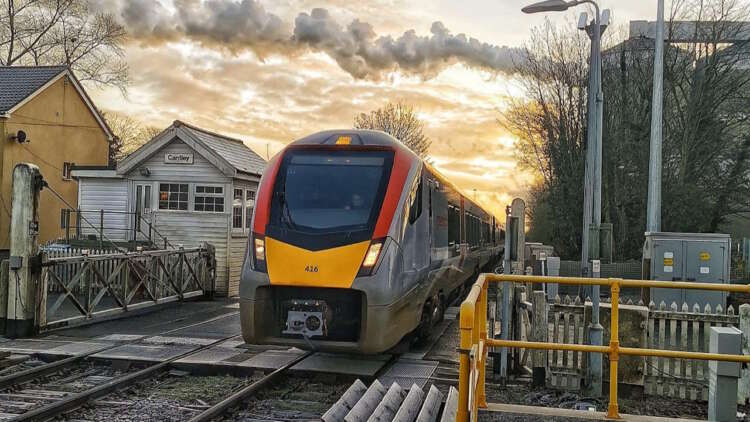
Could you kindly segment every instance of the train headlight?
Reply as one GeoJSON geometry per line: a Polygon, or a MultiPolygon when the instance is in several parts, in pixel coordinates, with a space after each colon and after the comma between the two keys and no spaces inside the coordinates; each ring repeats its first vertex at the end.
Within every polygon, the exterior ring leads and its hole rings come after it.
{"type": "Polygon", "coordinates": [[[255,238],[254,241],[254,245],[255,257],[256,261],[261,261],[265,260],[265,244],[264,239],[255,238]]]}
{"type": "Polygon", "coordinates": [[[377,262],[383,246],[385,240],[374,240],[370,245],[365,256],[360,269],[359,275],[370,275],[372,272],[377,262]]]}
{"type": "Polygon", "coordinates": [[[254,233],[252,237],[253,264],[253,268],[257,271],[266,272],[265,240],[263,236],[254,233]]]}

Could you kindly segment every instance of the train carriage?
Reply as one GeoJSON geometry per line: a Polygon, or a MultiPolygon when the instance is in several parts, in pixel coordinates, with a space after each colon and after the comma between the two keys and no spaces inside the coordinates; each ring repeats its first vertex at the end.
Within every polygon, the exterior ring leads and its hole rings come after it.
{"type": "Polygon", "coordinates": [[[502,233],[495,218],[464,196],[442,176],[397,140],[383,132],[363,130],[337,130],[317,133],[293,142],[269,162],[261,180],[251,224],[252,229],[240,284],[240,307],[243,337],[249,343],[281,344],[322,350],[376,353],[391,349],[410,333],[425,331],[441,319],[444,307],[483,268],[493,263],[501,253],[502,233]]]}

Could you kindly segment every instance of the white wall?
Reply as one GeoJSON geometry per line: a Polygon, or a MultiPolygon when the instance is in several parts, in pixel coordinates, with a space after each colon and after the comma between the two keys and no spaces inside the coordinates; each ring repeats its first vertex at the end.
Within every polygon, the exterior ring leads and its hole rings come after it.
{"type": "MultiPolygon", "coordinates": [[[[101,217],[99,210],[105,210],[104,221],[105,237],[113,241],[122,241],[129,240],[129,232],[125,229],[129,227],[128,215],[123,213],[128,211],[128,184],[126,180],[117,178],[79,178],[78,208],[87,211],[98,211],[96,212],[85,212],[81,214],[88,222],[81,220],[81,232],[85,234],[98,235],[101,217]],[[95,227],[90,227],[89,223],[95,227]]],[[[76,225],[76,217],[74,212],[71,216],[71,226],[76,225]]]]}
{"type": "Polygon", "coordinates": [[[169,143],[129,172],[126,176],[129,180],[148,181],[169,181],[174,182],[197,181],[209,183],[222,183],[229,182],[230,179],[225,176],[214,166],[206,159],[180,140],[176,139],[169,143]],[[182,153],[193,154],[194,164],[170,164],[164,163],[164,156],[168,153],[182,153]],[[140,175],[140,169],[144,167],[148,168],[150,175],[147,177],[140,175]]]}
{"type": "Polygon", "coordinates": [[[185,248],[198,247],[202,241],[210,243],[215,247],[217,268],[216,292],[221,295],[226,295],[228,291],[227,266],[227,233],[228,215],[224,213],[204,213],[173,211],[161,211],[155,210],[152,216],[156,229],[168,239],[169,243],[175,247],[181,243],[185,248]]]}

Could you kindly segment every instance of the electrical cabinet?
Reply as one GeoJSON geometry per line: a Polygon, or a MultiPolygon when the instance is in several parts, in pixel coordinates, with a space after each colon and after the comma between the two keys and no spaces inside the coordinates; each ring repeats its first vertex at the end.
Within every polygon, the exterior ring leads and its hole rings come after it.
{"type": "MultiPolygon", "coordinates": [[[[729,271],[731,239],[728,234],[710,234],[647,232],[643,256],[644,279],[668,281],[686,281],[706,283],[729,283],[729,271]]],[[[687,303],[691,310],[696,302],[703,310],[707,303],[714,309],[719,304],[726,309],[727,292],[657,288],[651,288],[647,298],[659,305],[663,300],[668,307],[674,302],[680,309],[683,303],[687,303]]]]}

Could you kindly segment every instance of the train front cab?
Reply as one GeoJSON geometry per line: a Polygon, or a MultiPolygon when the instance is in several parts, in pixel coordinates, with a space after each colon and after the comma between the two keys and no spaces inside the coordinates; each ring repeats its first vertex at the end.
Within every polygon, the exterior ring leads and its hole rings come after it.
{"type": "Polygon", "coordinates": [[[416,195],[421,167],[413,154],[389,141],[382,145],[338,146],[339,135],[315,145],[292,145],[271,163],[261,183],[252,225],[253,229],[240,286],[242,329],[246,342],[308,346],[312,344],[321,349],[370,353],[381,352],[395,345],[419,323],[421,310],[414,306],[425,293],[414,281],[420,276],[413,268],[427,269],[430,248],[411,248],[425,250],[421,259],[411,252],[403,253],[405,232],[427,225],[426,220],[417,225],[408,223],[407,199],[416,195]],[[412,269],[404,271],[404,258],[414,265],[412,269]]]}

